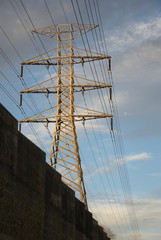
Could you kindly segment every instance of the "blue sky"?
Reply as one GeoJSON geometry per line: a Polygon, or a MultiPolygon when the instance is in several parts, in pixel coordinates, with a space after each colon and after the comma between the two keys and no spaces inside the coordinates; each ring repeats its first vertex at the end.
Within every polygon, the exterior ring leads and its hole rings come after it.
{"type": "MultiPolygon", "coordinates": [[[[99,4],[108,52],[112,57],[112,69],[117,105],[125,154],[135,210],[142,240],[160,240],[161,236],[160,224],[161,220],[161,152],[160,148],[161,128],[161,114],[160,110],[161,96],[160,92],[161,86],[161,66],[161,1],[137,0],[118,0],[114,1],[104,0],[99,0],[99,4]]],[[[87,122],[86,127],[92,148],[92,153],[81,123],[77,125],[78,139],[88,197],[89,207],[97,220],[105,227],[110,227],[117,235],[119,239],[134,239],[134,234],[131,229],[119,173],[120,167],[124,171],[124,166],[122,162],[117,165],[107,123],[105,120],[98,120],[91,123],[87,122]]],[[[33,27],[19,0],[14,1],[12,6],[9,0],[0,0],[0,18],[1,26],[21,56],[24,61],[38,55],[34,46],[15,12],[14,7],[19,15],[36,45],[42,54],[44,50],[37,36],[33,36],[30,31],[33,27]]],[[[7,81],[5,76],[19,93],[24,88],[19,79],[5,60],[2,54],[4,52],[19,72],[21,60],[0,28],[1,34],[1,44],[0,65],[1,75],[0,82],[15,98],[19,103],[19,96],[7,81]]],[[[22,0],[36,28],[50,26],[52,23],[43,0],[22,0]]],[[[47,0],[55,23],[67,23],[64,15],[60,1],[56,0],[47,0]]],[[[19,121],[23,118],[20,111],[0,88],[1,102],[19,121]]],[[[85,98],[90,109],[94,104],[94,109],[102,111],[99,96],[95,91],[90,94],[85,93],[85,98]]],[[[46,129],[41,125],[35,125],[35,129],[49,152],[51,141],[47,136],[46,129]]],[[[49,78],[46,68],[30,67],[34,76],[39,82],[49,78]]],[[[70,0],[61,0],[69,22],[76,22],[74,14],[70,0]]],[[[40,109],[47,109],[46,97],[33,96],[40,109]]],[[[55,40],[41,37],[46,49],[49,50],[56,47],[55,40]]],[[[22,132],[38,145],[37,141],[27,125],[22,125],[22,132]]],[[[33,79],[25,68],[24,77],[28,87],[35,84],[33,79]]],[[[89,23],[88,17],[84,7],[84,1],[80,1],[80,6],[84,23],[89,23]]],[[[75,94],[76,105],[84,106],[83,97],[75,94]]],[[[93,79],[88,63],[84,68],[88,78],[93,79]]],[[[89,35],[91,50],[96,51],[91,32],[89,35]]],[[[24,108],[28,116],[34,114],[24,102],[24,108]]],[[[106,91],[102,91],[103,97],[109,109],[106,91]]],[[[80,37],[76,44],[81,48],[85,48],[80,37]]],[[[82,67],[76,67],[76,73],[82,76],[82,67]]],[[[98,65],[96,64],[101,82],[102,76],[98,65]]],[[[23,98],[33,107],[27,95],[23,98]]],[[[51,101],[55,104],[55,98],[51,96],[51,101]]],[[[94,14],[95,24],[99,24],[94,14]]],[[[99,36],[99,45],[103,45],[99,36]]],[[[93,11],[93,0],[90,0],[93,11]]],[[[53,125],[49,129],[53,132],[53,125]]],[[[99,28],[96,33],[99,35],[99,28]]]]}

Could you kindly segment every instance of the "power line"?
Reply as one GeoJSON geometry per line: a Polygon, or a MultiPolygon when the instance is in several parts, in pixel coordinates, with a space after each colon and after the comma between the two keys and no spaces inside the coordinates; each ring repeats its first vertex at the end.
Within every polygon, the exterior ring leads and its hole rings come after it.
{"type": "MultiPolygon", "coordinates": [[[[117,136],[115,137],[114,133],[113,136],[114,134],[113,139],[113,143],[116,144],[117,144],[116,150],[114,151],[116,151],[116,155],[118,159],[120,158],[123,150],[122,151],[121,143],[119,141],[120,136],[117,136]],[[121,153],[118,152],[121,151],[121,153]]],[[[124,181],[126,180],[123,180],[123,183],[127,185],[124,186],[128,187],[129,184],[124,181]]],[[[124,170],[124,177],[125,175],[127,179],[126,173],[126,170],[124,170]]],[[[67,17],[65,13],[64,8],[63,7],[63,11],[66,17],[67,17]]],[[[48,12],[50,16],[51,14],[50,11],[49,11],[48,12]]],[[[112,111],[115,111],[117,110],[114,110],[114,106],[112,111]]],[[[62,3],[63,2],[60,2],[62,6],[63,6],[62,3]]],[[[117,121],[116,123],[116,128],[117,126],[117,121]]],[[[124,161],[123,157],[122,160],[123,161],[124,161]]],[[[118,164],[119,166],[119,162],[120,162],[119,160],[118,164]]],[[[43,1],[46,2],[46,0],[43,1]]],[[[98,7],[97,11],[99,9],[98,7]]],[[[51,16],[49,17],[53,18],[51,16]]],[[[112,80],[111,80],[112,82],[114,81],[112,80]]],[[[112,78],[111,76],[110,79],[112,78]]],[[[100,36],[102,36],[101,34],[100,36]]],[[[98,5],[98,2],[97,3],[98,5]]],[[[49,10],[49,7],[48,9],[49,10]]],[[[67,21],[67,18],[66,19],[67,21]]],[[[104,41],[103,42],[104,44],[104,41]]],[[[111,75],[112,77],[112,74],[111,75]]],[[[121,171],[122,173],[122,170],[121,171]]]]}
{"type": "MultiPolygon", "coordinates": [[[[22,115],[26,116],[25,117],[27,116],[23,108],[20,108],[19,103],[17,101],[4,86],[0,83],[0,87],[2,90],[10,99],[16,106],[20,111],[22,115]]],[[[48,152],[47,152],[45,147],[38,135],[34,128],[30,123],[29,126],[31,129],[33,133],[37,139],[39,143],[39,144],[42,148],[42,150],[43,148],[48,155],[48,152]]],[[[4,76],[5,76],[2,72],[0,73],[4,76]]]]}
{"type": "MultiPolygon", "coordinates": [[[[78,24],[78,19],[75,9],[73,2],[74,1],[71,1],[72,3],[73,8],[77,22],[78,24]]],[[[81,14],[79,6],[78,1],[76,1],[78,6],[78,9],[79,11],[82,24],[83,24],[83,20],[81,14]]],[[[98,77],[97,72],[95,67],[94,63],[93,63],[96,75],[97,75],[97,79],[98,77]]],[[[103,104],[99,93],[98,91],[99,98],[100,97],[101,104],[103,107],[103,104]]],[[[87,37],[86,38],[88,44],[89,50],[90,48],[90,47],[87,37]]],[[[83,36],[82,39],[84,46],[85,48],[85,44],[83,38],[83,36]]],[[[93,70],[91,69],[93,76],[94,78],[93,70]]]]}
{"type": "MultiPolygon", "coordinates": [[[[101,14],[100,13],[98,1],[96,1],[97,5],[98,12],[100,20],[102,32],[103,33],[102,35],[100,34],[101,37],[103,34],[104,39],[103,37],[103,40],[106,50],[107,53],[107,49],[106,45],[104,32],[101,18],[101,14]]],[[[127,169],[126,162],[124,162],[125,164],[126,171],[127,181],[126,181],[128,185],[129,193],[131,194],[130,186],[129,183],[129,179],[127,169]]],[[[117,120],[116,124],[118,124],[119,132],[121,132],[120,127],[119,121],[117,108],[116,101],[115,101],[115,105],[117,114],[117,119],[115,120],[117,120]]],[[[118,137],[119,138],[120,136],[121,140],[119,140],[120,142],[120,146],[121,144],[120,148],[122,148],[122,150],[121,150],[123,155],[121,156],[124,156],[124,152],[123,154],[124,150],[123,152],[122,138],[120,134],[118,137]]],[[[136,229],[140,229],[138,227],[137,218],[136,220],[135,210],[134,212],[136,229]]],[[[95,7],[95,0],[93,0],[94,4],[95,7]]],[[[112,77],[112,72],[111,74],[111,79],[112,77]]],[[[131,204],[132,202],[132,197],[131,199],[131,204]]],[[[122,158],[125,159],[125,157],[122,158]]],[[[113,78],[112,81],[113,83],[113,78]]],[[[115,96],[115,91],[114,94],[115,96]]],[[[115,100],[115,97],[114,99],[115,100]]],[[[134,208],[133,209],[134,211],[134,208]]]]}
{"type": "MultiPolygon", "coordinates": [[[[100,52],[100,47],[98,38],[96,29],[95,28],[96,38],[95,40],[95,38],[93,33],[92,31],[92,35],[93,37],[96,50],[98,51],[97,48],[96,43],[96,39],[97,39],[97,44],[100,52]]],[[[102,69],[102,67],[100,66],[103,77],[104,79],[106,74],[105,68],[103,65],[103,70],[102,69]],[[104,74],[103,74],[102,70],[103,72],[104,69],[104,74]]],[[[87,13],[90,24],[91,22],[89,15],[88,7],[86,1],[84,1],[85,3],[87,13]]],[[[93,14],[92,11],[90,1],[88,1],[89,3],[89,8],[91,12],[92,20],[94,22],[93,14]]],[[[97,21],[98,21],[98,17],[97,17],[97,21]]],[[[96,15],[97,16],[97,13],[96,15]]],[[[100,32],[100,29],[99,30],[100,32]]],[[[114,184],[114,181],[113,182],[114,184]]]]}
{"type": "MultiPolygon", "coordinates": [[[[66,18],[67,22],[69,21],[67,20],[66,18]]],[[[49,9],[49,8],[48,7],[48,9],[49,9]]]]}
{"type": "MultiPolygon", "coordinates": [[[[26,87],[26,83],[25,83],[24,79],[22,80],[18,72],[18,71],[7,56],[1,48],[0,51],[1,49],[1,54],[4,58],[5,60],[9,65],[12,69],[16,75],[20,80],[21,84],[26,87]]],[[[17,90],[10,82],[2,72],[1,70],[1,73],[8,82],[12,87],[18,94],[20,96],[19,92],[17,90]]],[[[35,113],[35,112],[31,107],[25,99],[24,101],[31,110],[35,113]]],[[[50,136],[51,138],[51,134],[49,130],[49,129],[47,129],[48,133],[50,136]]],[[[32,98],[31,101],[33,100],[34,101],[32,98]]]]}
{"type": "MultiPolygon", "coordinates": [[[[118,155],[117,159],[119,159],[119,157],[118,152],[117,154],[118,148],[116,146],[116,152],[115,152],[117,157],[117,155],[118,155]]],[[[112,140],[115,145],[115,140],[114,139],[112,140]]],[[[77,16],[75,12],[76,18],[77,20],[77,16]]],[[[121,175],[120,175],[121,179],[122,179],[121,175]]],[[[119,164],[118,167],[120,168],[119,164]]],[[[119,170],[120,174],[122,174],[121,173],[119,170]]],[[[72,4],[73,6],[73,1],[72,4]]],[[[83,24],[83,19],[82,22],[83,24]]],[[[78,2],[77,1],[77,3],[78,3],[78,2]]],[[[74,11],[75,11],[75,10],[74,9],[74,11]]],[[[80,15],[81,17],[81,14],[80,15]]],[[[83,39],[82,38],[82,40],[83,40],[83,39]]],[[[114,135],[114,134],[113,133],[113,135],[114,135]]],[[[122,183],[123,183],[123,182],[122,181],[122,183]]],[[[124,189],[124,188],[123,187],[123,189],[124,189]]],[[[125,196],[126,196],[126,195],[125,194],[125,196]]],[[[126,198],[125,197],[125,199],[126,199],[126,198]]]]}

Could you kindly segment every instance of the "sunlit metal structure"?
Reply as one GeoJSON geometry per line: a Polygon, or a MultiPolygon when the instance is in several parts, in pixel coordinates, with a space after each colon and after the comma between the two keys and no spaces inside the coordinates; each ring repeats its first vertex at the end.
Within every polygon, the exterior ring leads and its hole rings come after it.
{"type": "Polygon", "coordinates": [[[57,104],[56,106],[25,119],[21,120],[20,123],[25,122],[38,122],[55,123],[55,129],[52,142],[49,160],[49,164],[54,168],[61,173],[63,182],[70,186],[74,191],[78,193],[82,202],[87,206],[86,192],[84,183],[78,144],[75,123],[77,121],[84,121],[93,119],[110,117],[112,122],[112,115],[80,107],[74,105],[74,92],[77,92],[98,89],[107,87],[111,89],[112,86],[107,84],[76,76],[74,73],[74,64],[84,63],[97,60],[109,59],[109,69],[110,67],[110,56],[85,50],[74,47],[73,41],[78,37],[97,27],[99,25],[79,24],[60,24],[58,25],[52,26],[35,30],[33,32],[44,35],[57,40],[57,48],[26,61],[21,64],[21,77],[23,77],[23,65],[44,65],[48,66],[53,65],[57,65],[57,76],[22,91],[21,94],[26,93],[36,93],[57,94],[57,104]],[[57,79],[57,83],[53,82],[57,79]]]}

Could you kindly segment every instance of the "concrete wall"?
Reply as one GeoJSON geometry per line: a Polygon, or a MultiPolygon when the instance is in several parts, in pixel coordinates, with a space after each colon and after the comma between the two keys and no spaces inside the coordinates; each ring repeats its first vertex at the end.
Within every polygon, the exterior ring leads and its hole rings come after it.
{"type": "Polygon", "coordinates": [[[73,190],[72,190],[62,182],[60,174],[48,165],[45,161],[45,153],[24,136],[17,130],[18,124],[17,120],[0,104],[0,240],[109,240],[102,228],[98,225],[97,221],[92,218],[92,214],[86,210],[84,204],[77,199],[73,190]]]}

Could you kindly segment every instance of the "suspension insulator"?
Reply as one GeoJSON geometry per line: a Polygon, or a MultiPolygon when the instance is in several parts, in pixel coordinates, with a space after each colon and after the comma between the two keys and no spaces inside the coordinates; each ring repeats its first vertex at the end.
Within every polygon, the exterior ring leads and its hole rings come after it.
{"type": "Polygon", "coordinates": [[[113,132],[113,118],[111,118],[111,132],[113,132]]]}
{"type": "Polygon", "coordinates": [[[19,123],[19,132],[21,132],[21,123],[19,123]]]}
{"type": "Polygon", "coordinates": [[[82,87],[82,94],[84,97],[84,91],[85,91],[84,87],[82,87]]]}
{"type": "Polygon", "coordinates": [[[83,115],[82,121],[84,127],[85,124],[85,117],[83,115]]]}
{"type": "Polygon", "coordinates": [[[47,70],[49,70],[50,63],[48,59],[47,62],[47,70]]]}
{"type": "Polygon", "coordinates": [[[111,58],[109,58],[109,72],[111,72],[111,58]]]}
{"type": "Polygon", "coordinates": [[[112,101],[112,90],[111,86],[109,90],[110,92],[110,101],[112,101]]]}
{"type": "Polygon", "coordinates": [[[20,78],[23,78],[23,65],[21,65],[21,73],[20,78]]]}
{"type": "Polygon", "coordinates": [[[83,57],[81,63],[82,61],[82,67],[84,67],[84,59],[83,57]]]}
{"type": "Polygon", "coordinates": [[[47,99],[49,96],[49,90],[47,88],[47,99]]]}
{"type": "Polygon", "coordinates": [[[22,107],[22,94],[20,94],[20,107],[22,107]]]}

